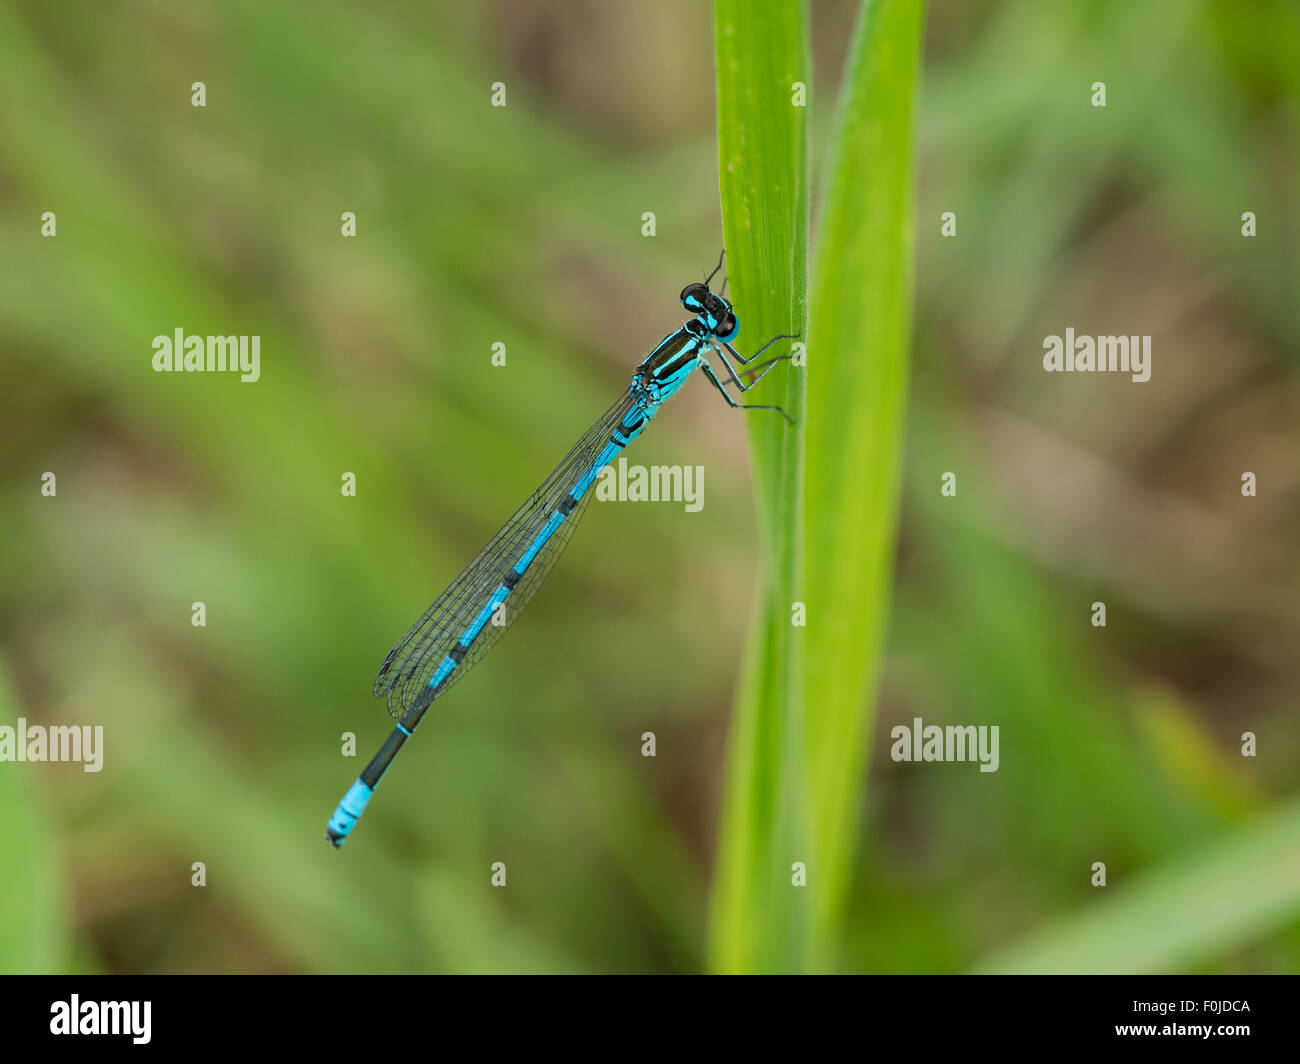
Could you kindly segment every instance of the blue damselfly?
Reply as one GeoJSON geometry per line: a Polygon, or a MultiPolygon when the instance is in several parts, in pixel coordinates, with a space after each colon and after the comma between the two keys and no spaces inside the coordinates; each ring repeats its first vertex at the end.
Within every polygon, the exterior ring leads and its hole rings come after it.
{"type": "Polygon", "coordinates": [[[795,336],[779,335],[746,360],[732,345],[740,327],[723,285],[717,294],[708,285],[722,265],[722,258],[703,283],[691,283],[680,293],[681,304],[694,316],[662,340],[637,367],[629,390],[590,427],[559,465],[386,655],[375,681],[373,695],[384,698],[398,725],[338,805],[328,824],[327,837],[336,848],[344,843],[390,763],[415,730],[429,706],[479,662],[524,609],[560,557],[585,510],[594,483],[603,468],[640,434],[662,405],[677,392],[696,369],[700,369],[734,409],[773,410],[790,420],[780,406],[739,404],[725,389],[731,385],[746,393],[787,354],[756,364],[757,359],[772,343],[795,336]],[[724,384],[705,355],[716,352],[728,379],[724,384]],[[747,368],[738,374],[731,360],[747,368]],[[755,374],[748,384],[740,378],[755,374]]]}

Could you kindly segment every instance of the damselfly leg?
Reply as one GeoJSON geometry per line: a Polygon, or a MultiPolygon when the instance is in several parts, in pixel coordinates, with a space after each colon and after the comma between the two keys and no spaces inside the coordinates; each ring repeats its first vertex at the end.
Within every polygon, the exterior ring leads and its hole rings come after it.
{"type": "MultiPolygon", "coordinates": [[[[708,274],[704,282],[706,287],[709,285],[713,278],[719,271],[722,267],[725,257],[725,248],[723,248],[720,254],[719,260],[713,271],[708,274]]],[[[724,287],[725,285],[725,277],[724,279],[724,287]]]]}
{"type": "Polygon", "coordinates": [[[725,345],[729,353],[742,365],[748,365],[763,354],[766,350],[779,340],[786,339],[799,339],[801,334],[777,334],[752,355],[747,358],[741,355],[729,344],[725,345]]]}
{"type": "MultiPolygon", "coordinates": [[[[732,408],[746,411],[765,410],[772,410],[780,413],[792,426],[794,422],[781,406],[775,405],[741,404],[735,401],[728,393],[708,361],[702,360],[700,364],[701,369],[732,408]]],[[[741,388],[742,392],[748,390],[756,381],[747,386],[743,385],[735,375],[734,371],[724,357],[723,360],[733,381],[741,388]]]]}

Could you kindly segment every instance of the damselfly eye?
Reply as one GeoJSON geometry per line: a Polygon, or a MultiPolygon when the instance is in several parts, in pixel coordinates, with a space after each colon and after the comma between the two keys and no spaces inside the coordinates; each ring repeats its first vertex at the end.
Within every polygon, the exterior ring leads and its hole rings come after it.
{"type": "Polygon", "coordinates": [[[721,319],[713,329],[714,335],[723,342],[729,342],[735,339],[739,330],[739,323],[736,317],[728,312],[721,319]]]}
{"type": "Polygon", "coordinates": [[[710,293],[706,285],[696,282],[685,287],[681,292],[680,300],[685,308],[696,313],[704,309],[706,299],[710,293]]]}

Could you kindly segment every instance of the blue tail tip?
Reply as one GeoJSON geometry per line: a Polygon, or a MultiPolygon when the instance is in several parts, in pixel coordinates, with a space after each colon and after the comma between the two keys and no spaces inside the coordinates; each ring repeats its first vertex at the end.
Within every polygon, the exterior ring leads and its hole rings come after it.
{"type": "Polygon", "coordinates": [[[358,779],[340,802],[333,815],[329,820],[325,838],[337,849],[341,847],[362,813],[373,792],[373,787],[358,779]]]}

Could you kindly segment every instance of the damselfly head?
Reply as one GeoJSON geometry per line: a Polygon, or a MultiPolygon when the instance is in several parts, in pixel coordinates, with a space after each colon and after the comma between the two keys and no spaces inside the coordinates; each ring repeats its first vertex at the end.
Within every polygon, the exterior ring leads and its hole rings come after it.
{"type": "Polygon", "coordinates": [[[699,314],[705,310],[706,302],[712,298],[712,293],[706,284],[696,282],[688,285],[681,291],[680,300],[685,308],[693,314],[699,314]]]}
{"type": "Polygon", "coordinates": [[[724,343],[734,340],[739,330],[738,320],[733,312],[731,303],[724,297],[712,292],[706,284],[695,282],[683,289],[680,298],[683,305],[688,311],[700,317],[712,334],[724,343]]]}

